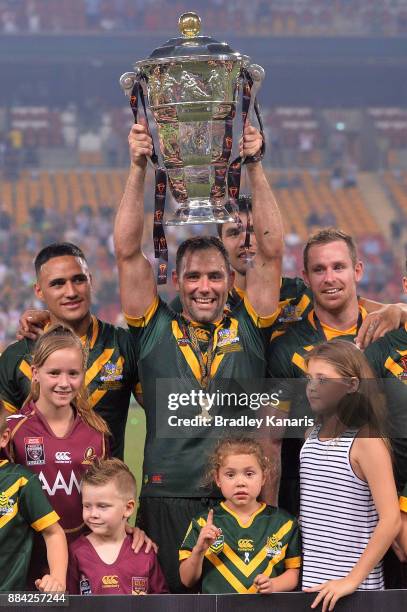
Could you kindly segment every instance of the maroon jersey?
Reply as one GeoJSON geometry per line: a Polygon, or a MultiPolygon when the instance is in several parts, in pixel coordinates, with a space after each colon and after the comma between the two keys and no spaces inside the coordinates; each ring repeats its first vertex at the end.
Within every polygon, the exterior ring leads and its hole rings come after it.
{"type": "Polygon", "coordinates": [[[168,593],[168,587],[154,551],[147,553],[141,551],[135,554],[131,547],[132,535],[126,535],[115,563],[107,564],[101,559],[93,546],[86,536],[82,535],[70,545],[67,588],[71,594],[92,595],[131,594],[135,595],[143,593],[153,594],[162,593],[168,593]]]}
{"type": "Polygon", "coordinates": [[[47,495],[52,506],[60,517],[60,522],[66,533],[68,539],[74,539],[83,529],[82,506],[80,487],[81,477],[94,457],[104,458],[106,454],[105,436],[88,425],[76,414],[73,424],[69,432],[64,437],[57,437],[50,428],[46,420],[32,402],[23,413],[12,415],[8,418],[8,423],[12,431],[9,449],[10,457],[15,463],[27,466],[32,471],[38,475],[43,489],[47,495]]]}

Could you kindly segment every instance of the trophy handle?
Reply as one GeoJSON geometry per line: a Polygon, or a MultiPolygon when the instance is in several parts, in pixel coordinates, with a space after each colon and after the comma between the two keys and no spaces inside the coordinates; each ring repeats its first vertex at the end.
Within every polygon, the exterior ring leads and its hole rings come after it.
{"type": "Polygon", "coordinates": [[[139,76],[136,72],[125,72],[120,78],[119,82],[122,89],[127,97],[130,97],[135,83],[139,76]]]}
{"type": "Polygon", "coordinates": [[[251,90],[251,96],[247,115],[248,119],[252,124],[254,106],[258,91],[265,77],[265,70],[260,65],[252,64],[246,69],[252,79],[253,83],[251,90]]]}

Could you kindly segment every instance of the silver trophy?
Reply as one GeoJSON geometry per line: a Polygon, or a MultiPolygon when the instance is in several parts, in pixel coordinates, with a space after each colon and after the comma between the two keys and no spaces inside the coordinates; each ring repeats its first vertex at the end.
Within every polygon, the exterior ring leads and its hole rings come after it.
{"type": "Polygon", "coordinates": [[[204,36],[199,36],[200,19],[196,13],[184,13],[178,21],[182,37],[168,40],[164,45],[154,50],[148,58],[135,63],[134,72],[125,73],[119,81],[127,96],[131,97],[136,82],[141,86],[156,124],[159,143],[159,161],[166,171],[170,190],[178,206],[174,216],[166,221],[167,225],[222,223],[234,220],[224,206],[228,200],[227,178],[233,141],[233,126],[243,74],[249,74],[252,82],[249,114],[253,106],[256,92],[264,76],[264,70],[259,66],[250,64],[249,57],[236,52],[226,43],[204,36]]]}

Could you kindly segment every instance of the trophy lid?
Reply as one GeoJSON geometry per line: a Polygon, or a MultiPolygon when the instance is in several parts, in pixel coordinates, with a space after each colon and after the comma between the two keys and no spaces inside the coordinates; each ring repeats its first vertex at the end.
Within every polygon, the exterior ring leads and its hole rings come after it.
{"type": "Polygon", "coordinates": [[[231,48],[228,43],[219,41],[211,37],[199,35],[201,21],[199,16],[193,12],[189,12],[181,15],[178,23],[182,36],[168,40],[161,46],[153,50],[149,57],[144,60],[136,62],[135,66],[140,68],[147,65],[173,62],[179,60],[187,60],[194,61],[214,59],[218,59],[236,61],[240,60],[249,61],[248,56],[245,56],[231,48]]]}

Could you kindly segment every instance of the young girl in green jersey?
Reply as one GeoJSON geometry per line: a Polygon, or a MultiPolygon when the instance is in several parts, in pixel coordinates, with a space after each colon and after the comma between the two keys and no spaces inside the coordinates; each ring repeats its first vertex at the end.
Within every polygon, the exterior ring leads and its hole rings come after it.
{"type": "Polygon", "coordinates": [[[182,583],[188,588],[202,579],[202,593],[268,593],[294,590],[298,582],[301,550],[298,526],[294,518],[284,511],[261,503],[258,499],[269,469],[268,461],[259,443],[251,438],[225,438],[219,441],[210,459],[209,479],[219,487],[225,500],[210,510],[207,516],[198,516],[192,520],[180,549],[180,575],[182,583]]]}

